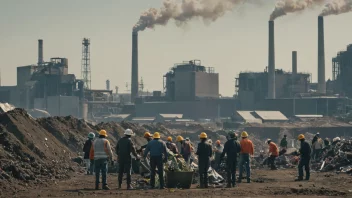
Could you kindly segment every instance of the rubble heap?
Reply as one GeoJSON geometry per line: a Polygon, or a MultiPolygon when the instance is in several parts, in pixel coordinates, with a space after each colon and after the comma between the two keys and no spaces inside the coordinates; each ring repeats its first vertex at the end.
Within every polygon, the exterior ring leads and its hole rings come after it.
{"type": "Polygon", "coordinates": [[[330,171],[335,170],[341,172],[352,173],[352,140],[344,140],[340,142],[339,142],[329,150],[325,152],[325,154],[322,159],[324,159],[321,166],[321,170],[324,171],[330,171]]]}

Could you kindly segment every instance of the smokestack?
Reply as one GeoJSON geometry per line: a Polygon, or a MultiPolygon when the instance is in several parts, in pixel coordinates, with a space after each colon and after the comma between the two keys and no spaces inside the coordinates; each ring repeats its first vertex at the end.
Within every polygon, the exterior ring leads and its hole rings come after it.
{"type": "Polygon", "coordinates": [[[319,16],[318,19],[318,89],[318,93],[322,94],[326,94],[326,90],[325,73],[325,55],[324,36],[324,20],[323,16],[319,16]]]}
{"type": "Polygon", "coordinates": [[[275,51],[274,32],[274,21],[269,21],[269,45],[268,64],[268,98],[271,99],[275,99],[275,51]]]}
{"type": "Polygon", "coordinates": [[[292,74],[295,75],[297,74],[297,51],[292,51],[292,74]]]}
{"type": "Polygon", "coordinates": [[[44,63],[43,58],[43,41],[44,40],[40,39],[38,41],[38,65],[42,65],[44,63]]]}
{"type": "Polygon", "coordinates": [[[137,31],[133,31],[132,34],[132,68],[131,87],[131,102],[134,102],[135,98],[138,97],[138,33],[137,31]]]}

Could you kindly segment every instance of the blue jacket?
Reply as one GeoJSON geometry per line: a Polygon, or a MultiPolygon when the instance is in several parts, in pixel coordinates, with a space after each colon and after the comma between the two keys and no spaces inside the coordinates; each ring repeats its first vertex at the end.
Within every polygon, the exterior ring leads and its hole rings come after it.
{"type": "Polygon", "coordinates": [[[144,152],[144,157],[145,159],[150,151],[150,157],[157,157],[162,156],[163,153],[166,159],[168,156],[167,149],[165,144],[162,140],[158,139],[159,140],[154,139],[148,143],[146,148],[144,152]]]}

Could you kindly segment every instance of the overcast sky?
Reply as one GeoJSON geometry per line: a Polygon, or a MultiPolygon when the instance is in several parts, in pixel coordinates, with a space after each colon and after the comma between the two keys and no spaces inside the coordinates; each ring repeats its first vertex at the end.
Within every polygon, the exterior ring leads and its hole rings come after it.
{"type": "MultiPolygon", "coordinates": [[[[0,65],[2,76],[2,85],[16,85],[16,67],[37,63],[37,39],[44,39],[44,58],[47,62],[52,57],[66,57],[69,61],[69,72],[81,77],[81,68],[82,38],[87,37],[91,39],[91,53],[92,89],[105,89],[105,80],[110,79],[112,88],[117,85],[121,93],[126,91],[125,83],[130,83],[131,69],[131,30],[142,12],[149,7],[161,7],[162,0],[62,0],[58,1],[42,0],[0,0],[0,65]]],[[[274,6],[275,0],[267,0],[264,5],[242,5],[210,25],[205,25],[201,20],[193,20],[186,27],[180,28],[175,25],[173,21],[166,26],[159,26],[152,30],[148,29],[139,33],[139,75],[144,78],[145,90],[162,90],[163,75],[176,63],[192,59],[201,59],[203,66],[214,67],[220,76],[220,93],[226,96],[230,96],[234,94],[235,77],[242,71],[263,71],[267,65],[268,33],[268,22],[269,16],[274,6]]],[[[317,17],[321,9],[306,11],[300,14],[292,14],[277,19],[275,23],[276,59],[276,67],[291,71],[291,50],[298,50],[298,71],[311,73],[314,82],[317,78],[317,17]]],[[[331,59],[339,50],[345,50],[347,45],[352,43],[352,13],[325,17],[326,76],[326,80],[331,78],[331,59]]]]}

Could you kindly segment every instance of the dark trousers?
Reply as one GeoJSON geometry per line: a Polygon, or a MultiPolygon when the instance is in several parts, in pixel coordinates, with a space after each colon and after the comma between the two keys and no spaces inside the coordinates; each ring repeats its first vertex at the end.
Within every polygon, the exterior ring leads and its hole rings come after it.
{"type": "Polygon", "coordinates": [[[164,188],[164,184],[163,167],[163,161],[162,156],[151,156],[150,160],[151,174],[151,178],[150,182],[152,187],[155,187],[155,182],[156,166],[158,169],[158,174],[159,178],[160,188],[164,188]]]}
{"type": "Polygon", "coordinates": [[[299,162],[298,169],[299,175],[298,179],[303,179],[304,174],[303,169],[303,167],[305,167],[306,175],[306,179],[309,180],[310,176],[310,165],[309,167],[310,159],[308,158],[309,159],[301,158],[299,162]]]}
{"type": "Polygon", "coordinates": [[[108,159],[98,159],[94,161],[95,170],[96,180],[96,186],[99,186],[100,172],[102,173],[102,182],[103,186],[106,186],[107,184],[107,172],[108,168],[107,167],[108,163],[108,159]]]}
{"type": "Polygon", "coordinates": [[[210,162],[208,161],[199,161],[198,167],[199,171],[200,182],[200,186],[201,188],[204,187],[208,187],[208,170],[210,166],[210,162]]]}
{"type": "Polygon", "coordinates": [[[131,173],[132,165],[131,161],[123,161],[119,162],[119,169],[118,182],[120,186],[122,183],[123,178],[123,174],[126,173],[127,175],[127,185],[129,186],[131,183],[131,173]]]}
{"type": "Polygon", "coordinates": [[[240,183],[242,179],[243,169],[245,167],[247,175],[247,182],[250,182],[251,171],[250,168],[250,158],[249,154],[242,154],[244,153],[240,154],[239,171],[239,181],[240,183]]]}
{"type": "Polygon", "coordinates": [[[227,182],[230,186],[230,184],[235,185],[236,181],[236,171],[237,161],[228,161],[226,165],[227,165],[226,169],[227,173],[227,182]]]}
{"type": "Polygon", "coordinates": [[[268,162],[272,170],[276,170],[277,169],[275,165],[275,162],[276,156],[271,155],[268,159],[268,162]]]}

